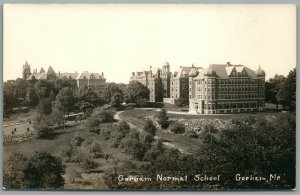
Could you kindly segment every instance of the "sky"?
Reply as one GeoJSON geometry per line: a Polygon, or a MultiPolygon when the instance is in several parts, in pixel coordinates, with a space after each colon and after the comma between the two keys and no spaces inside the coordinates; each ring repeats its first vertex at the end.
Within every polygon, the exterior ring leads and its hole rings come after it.
{"type": "Polygon", "coordinates": [[[279,5],[265,4],[240,5],[212,4],[184,4],[118,5],[104,4],[100,5],[76,4],[67,4],[63,5],[55,4],[4,4],[3,41],[4,52],[3,57],[3,80],[22,78],[22,67],[26,60],[30,64],[31,69],[44,67],[45,71],[51,65],[56,72],[80,72],[85,71],[103,73],[108,82],[128,83],[132,72],[146,70],[151,66],[160,68],[166,60],[170,63],[171,71],[175,71],[181,66],[191,66],[206,67],[210,64],[224,64],[228,62],[235,64],[242,64],[256,71],[259,66],[266,72],[267,79],[277,74],[287,75],[290,70],[296,66],[296,6],[284,4],[279,5]]]}

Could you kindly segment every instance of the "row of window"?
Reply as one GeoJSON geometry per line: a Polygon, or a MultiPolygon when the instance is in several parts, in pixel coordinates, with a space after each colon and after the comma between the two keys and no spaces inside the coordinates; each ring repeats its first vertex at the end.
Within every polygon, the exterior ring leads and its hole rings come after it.
{"type": "MultiPolygon", "coordinates": [[[[202,105],[205,107],[202,109],[227,109],[244,108],[253,108],[257,107],[257,103],[234,103],[232,104],[216,104],[218,105],[212,104],[206,104],[202,105]]],[[[198,104],[199,103],[195,103],[194,108],[194,109],[198,109],[197,110],[201,108],[198,104]]]]}
{"type": "MultiPolygon", "coordinates": [[[[207,80],[201,81],[203,80],[197,80],[197,84],[216,84],[214,83],[223,84],[258,84],[258,80],[250,79],[222,79],[218,80],[215,80],[218,81],[219,82],[214,82],[216,81],[214,80],[208,80],[206,81],[207,80]]],[[[191,86],[191,82],[190,80],[190,84],[191,86]]]]}
{"type": "MultiPolygon", "coordinates": [[[[218,87],[218,91],[220,92],[231,91],[229,92],[234,91],[232,92],[237,91],[248,91],[253,92],[258,91],[258,87],[228,87],[224,88],[218,87]]],[[[205,86],[204,91],[205,92],[215,92],[215,88],[214,87],[210,88],[211,87],[206,88],[205,86]]],[[[203,87],[197,87],[197,91],[202,93],[203,87]]],[[[190,92],[192,91],[192,88],[189,88],[190,92]]],[[[264,90],[263,86],[262,88],[262,92],[264,90]]],[[[173,92],[173,89],[172,90],[173,92]]]]}
{"type": "MultiPolygon", "coordinates": [[[[258,94],[229,94],[231,95],[224,94],[220,94],[216,97],[219,99],[242,99],[246,98],[244,99],[258,98],[258,94]]],[[[212,100],[216,99],[215,98],[215,95],[197,95],[197,99],[212,100]]],[[[191,94],[190,96],[190,100],[192,98],[191,94]]],[[[262,97],[264,97],[264,94],[262,94],[262,97]]]]}

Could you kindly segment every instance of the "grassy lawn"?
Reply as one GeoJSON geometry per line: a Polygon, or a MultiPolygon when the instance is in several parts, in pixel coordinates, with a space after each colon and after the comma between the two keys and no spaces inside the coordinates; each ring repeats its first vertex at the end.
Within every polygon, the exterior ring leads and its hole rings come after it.
{"type": "MultiPolygon", "coordinates": [[[[66,168],[66,172],[64,176],[66,182],[64,188],[67,189],[74,189],[89,190],[102,189],[102,190],[107,188],[102,178],[103,174],[106,170],[111,169],[114,164],[113,162],[118,161],[123,162],[121,161],[131,160],[131,157],[124,153],[123,149],[115,148],[111,147],[111,141],[104,138],[106,137],[81,129],[78,125],[77,127],[72,127],[69,133],[60,134],[56,138],[52,139],[43,139],[35,140],[30,142],[14,143],[3,146],[4,152],[3,157],[5,162],[12,153],[20,153],[27,156],[32,155],[36,151],[46,151],[53,155],[57,156],[61,156],[61,149],[65,148],[69,145],[71,140],[75,135],[84,138],[84,141],[81,146],[78,146],[81,152],[85,155],[89,155],[89,149],[92,142],[95,141],[99,144],[103,154],[111,155],[107,161],[103,158],[94,159],[97,164],[98,164],[98,168],[94,171],[86,173],[82,173],[82,177],[81,181],[77,183],[73,183],[68,180],[71,171],[75,170],[81,172],[82,170],[81,166],[77,163],[65,162],[66,168]]],[[[114,128],[113,123],[108,123],[101,126],[106,129],[114,128]]]]}

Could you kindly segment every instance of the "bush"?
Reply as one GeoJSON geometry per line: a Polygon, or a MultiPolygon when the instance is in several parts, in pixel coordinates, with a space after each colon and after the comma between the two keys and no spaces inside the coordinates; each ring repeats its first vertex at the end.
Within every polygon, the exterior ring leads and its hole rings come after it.
{"type": "Polygon", "coordinates": [[[75,183],[79,182],[82,178],[82,177],[81,173],[75,170],[71,170],[69,174],[69,182],[74,183],[75,183]]]}
{"type": "Polygon", "coordinates": [[[84,141],[85,140],[81,137],[77,135],[76,135],[72,138],[71,143],[71,145],[76,146],[81,146],[84,141]]]}
{"type": "Polygon", "coordinates": [[[98,158],[103,155],[100,145],[94,140],[91,145],[89,149],[89,152],[92,153],[93,153],[93,157],[96,158],[98,158]]]}
{"type": "Polygon", "coordinates": [[[85,158],[83,161],[81,168],[82,167],[84,171],[84,172],[88,172],[98,167],[97,163],[92,159],[90,158],[85,158]]]}
{"type": "Polygon", "coordinates": [[[158,120],[159,121],[157,121],[160,126],[164,129],[168,128],[170,121],[169,122],[169,117],[167,115],[166,109],[163,108],[158,114],[157,116],[158,120]]]}
{"type": "Polygon", "coordinates": [[[147,106],[148,102],[148,99],[144,98],[140,98],[136,100],[136,105],[140,107],[143,107],[147,106]]]}
{"type": "Polygon", "coordinates": [[[55,188],[55,189],[63,187],[64,183],[64,180],[62,176],[65,172],[65,167],[62,163],[61,158],[53,156],[46,152],[37,152],[29,158],[28,158],[20,154],[13,154],[13,156],[10,156],[8,162],[9,166],[4,168],[4,187],[8,188],[21,189],[51,189],[55,188]]]}
{"type": "Polygon", "coordinates": [[[176,122],[172,124],[170,128],[170,131],[177,134],[184,133],[185,131],[185,127],[182,123],[176,122]]]}
{"type": "Polygon", "coordinates": [[[154,137],[156,133],[156,128],[153,123],[152,120],[148,119],[147,119],[145,124],[143,128],[144,131],[154,137]]]}

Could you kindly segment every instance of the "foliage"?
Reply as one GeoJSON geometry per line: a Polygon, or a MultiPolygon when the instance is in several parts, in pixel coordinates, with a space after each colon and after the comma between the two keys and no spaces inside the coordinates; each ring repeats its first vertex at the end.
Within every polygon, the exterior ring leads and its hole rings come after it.
{"type": "Polygon", "coordinates": [[[145,99],[147,102],[149,99],[150,92],[148,88],[141,83],[137,81],[133,81],[131,82],[130,82],[126,89],[125,94],[125,100],[126,102],[135,103],[141,105],[140,103],[144,103],[145,99]]]}
{"type": "Polygon", "coordinates": [[[37,105],[39,101],[39,99],[36,93],[36,92],[33,87],[28,87],[27,90],[26,94],[25,101],[28,106],[32,106],[33,107],[37,105]]]}
{"type": "Polygon", "coordinates": [[[125,149],[125,152],[130,155],[136,160],[140,160],[144,158],[143,157],[145,152],[143,145],[140,140],[140,134],[137,130],[133,129],[132,129],[130,133],[122,140],[123,145],[125,149]]]}
{"type": "Polygon", "coordinates": [[[145,152],[144,160],[148,161],[153,163],[154,162],[157,160],[158,156],[162,155],[163,151],[164,153],[165,147],[164,149],[163,144],[161,140],[156,141],[152,146],[151,149],[147,150],[146,154],[145,152]]]}
{"type": "Polygon", "coordinates": [[[118,84],[114,83],[107,83],[105,86],[104,90],[102,94],[103,99],[108,103],[111,103],[112,99],[115,94],[120,94],[118,95],[123,96],[123,93],[121,89],[118,84]]]}
{"type": "Polygon", "coordinates": [[[89,152],[92,153],[93,153],[93,157],[96,158],[100,157],[103,153],[102,152],[100,145],[94,140],[91,145],[89,149],[89,152]]]}
{"type": "Polygon", "coordinates": [[[147,119],[143,128],[143,131],[148,134],[154,137],[156,133],[156,128],[152,121],[153,120],[148,119],[148,121],[147,119]]]}
{"type": "Polygon", "coordinates": [[[136,103],[136,105],[140,107],[144,107],[147,106],[148,102],[148,99],[144,98],[138,98],[135,103],[136,103]]]}
{"type": "Polygon", "coordinates": [[[101,125],[103,123],[113,122],[114,120],[114,116],[113,112],[104,109],[100,109],[99,111],[97,110],[92,113],[90,117],[88,117],[85,123],[85,127],[91,131],[96,131],[101,125]]]}
{"type": "Polygon", "coordinates": [[[76,99],[74,93],[72,89],[68,87],[64,87],[66,88],[61,89],[56,97],[56,103],[55,101],[56,107],[56,108],[60,110],[65,113],[70,114],[68,113],[74,110],[74,106],[76,103],[76,99]]]}
{"type": "Polygon", "coordinates": [[[78,100],[79,98],[77,105],[76,103],[76,107],[78,107],[79,111],[87,113],[88,112],[98,106],[104,105],[102,104],[104,103],[103,101],[97,93],[89,89],[80,94],[78,100]]]}
{"type": "Polygon", "coordinates": [[[77,182],[82,179],[82,176],[80,172],[75,170],[71,170],[69,174],[69,181],[73,183],[77,182]]]}
{"type": "Polygon", "coordinates": [[[43,115],[38,114],[33,118],[35,119],[33,123],[33,128],[35,129],[37,136],[37,138],[41,139],[45,139],[52,138],[54,134],[53,128],[52,125],[53,125],[51,120],[49,120],[43,115]]]}
{"type": "Polygon", "coordinates": [[[34,87],[37,95],[39,98],[40,99],[49,98],[49,96],[51,92],[51,91],[55,91],[55,86],[53,82],[52,81],[44,80],[38,80],[37,83],[35,83],[34,87]]]}
{"type": "Polygon", "coordinates": [[[118,108],[120,107],[122,102],[123,102],[123,95],[120,93],[115,93],[111,98],[110,105],[113,107],[118,108]]]}
{"type": "Polygon", "coordinates": [[[295,108],[296,96],[296,70],[294,67],[294,69],[290,71],[286,79],[281,84],[281,86],[277,94],[277,98],[283,105],[288,107],[290,111],[295,111],[296,107],[295,108]]]}
{"type": "MultiPolygon", "coordinates": [[[[114,130],[112,135],[110,136],[112,137],[111,142],[113,147],[118,147],[120,144],[122,140],[122,139],[126,137],[130,131],[130,127],[129,124],[124,121],[120,121],[122,122],[119,122],[117,128],[114,130]]],[[[122,148],[122,145],[121,146],[122,148]]]]}
{"type": "Polygon", "coordinates": [[[91,158],[86,157],[86,159],[85,157],[81,166],[83,168],[84,172],[88,172],[98,167],[98,164],[91,158]]]}
{"type": "Polygon", "coordinates": [[[189,103],[187,99],[183,97],[179,97],[179,98],[175,100],[175,102],[176,106],[180,107],[184,107],[185,106],[189,104],[187,103],[189,103]]]}
{"type": "Polygon", "coordinates": [[[179,122],[174,122],[170,127],[170,131],[177,134],[182,133],[186,132],[185,131],[185,127],[184,124],[183,124],[179,122]]]}
{"type": "Polygon", "coordinates": [[[44,99],[40,99],[39,102],[38,108],[38,112],[43,115],[50,115],[52,112],[52,103],[50,99],[48,98],[42,98],[44,99]]]}
{"type": "Polygon", "coordinates": [[[53,122],[53,124],[57,124],[58,126],[59,127],[64,124],[65,121],[64,114],[63,112],[57,109],[54,109],[51,115],[51,118],[53,122]]]}
{"type": "Polygon", "coordinates": [[[28,158],[20,154],[14,154],[9,158],[8,162],[9,166],[5,168],[4,175],[4,183],[5,187],[9,188],[20,189],[51,189],[55,188],[55,189],[63,187],[64,183],[64,180],[62,176],[65,172],[65,168],[62,163],[61,159],[59,157],[55,157],[46,152],[37,152],[29,158],[28,158]]]}
{"type": "Polygon", "coordinates": [[[81,137],[77,135],[76,135],[72,138],[71,143],[71,145],[76,146],[81,146],[84,141],[84,138],[81,137]]]}
{"type": "Polygon", "coordinates": [[[164,129],[168,128],[170,121],[169,122],[169,117],[168,117],[166,109],[162,108],[161,110],[156,117],[157,117],[158,121],[157,121],[160,126],[164,129]]]}

